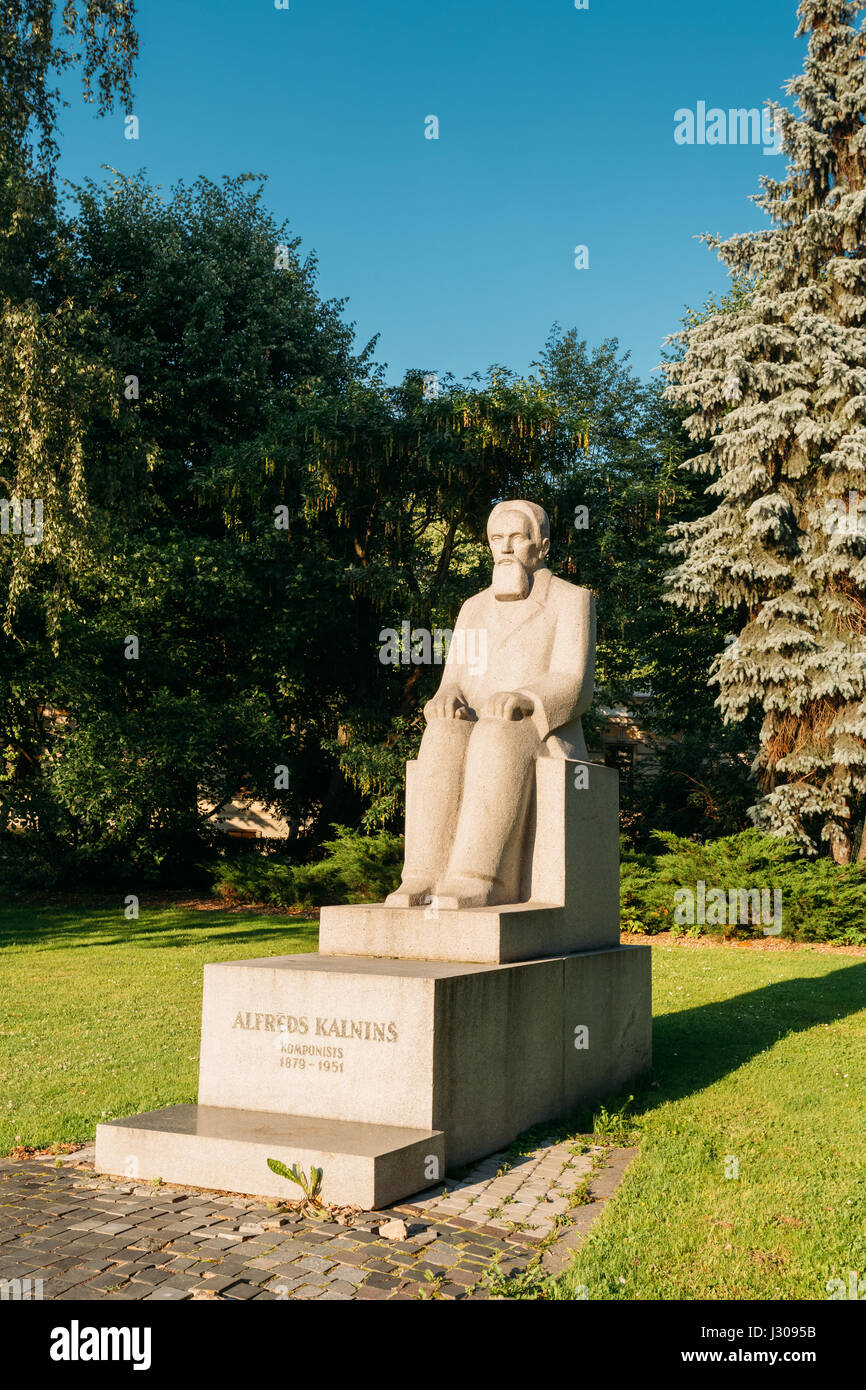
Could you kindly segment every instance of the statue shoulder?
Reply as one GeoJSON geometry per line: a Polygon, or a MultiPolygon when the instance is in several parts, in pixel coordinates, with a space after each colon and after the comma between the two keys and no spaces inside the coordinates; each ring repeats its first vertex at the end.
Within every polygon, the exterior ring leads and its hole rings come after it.
{"type": "Polygon", "coordinates": [[[472,617],[480,612],[486,606],[493,594],[492,585],[466,599],[462,604],[459,611],[457,621],[462,622],[465,626],[472,617]]]}
{"type": "Polygon", "coordinates": [[[549,599],[556,603],[583,608],[594,605],[594,596],[591,590],[574,584],[566,580],[553,576],[550,582],[548,594],[549,599]]]}

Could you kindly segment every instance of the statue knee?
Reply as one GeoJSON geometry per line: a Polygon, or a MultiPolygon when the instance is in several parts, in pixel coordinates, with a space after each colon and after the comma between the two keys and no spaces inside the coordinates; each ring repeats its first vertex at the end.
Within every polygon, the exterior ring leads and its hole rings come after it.
{"type": "Polygon", "coordinates": [[[452,749],[462,756],[473,730],[476,726],[474,722],[453,718],[435,718],[427,724],[422,736],[421,749],[426,755],[436,757],[447,756],[452,749]]]}
{"type": "Polygon", "coordinates": [[[535,757],[542,745],[531,719],[510,720],[492,716],[482,716],[475,727],[471,744],[473,756],[535,757]]]}

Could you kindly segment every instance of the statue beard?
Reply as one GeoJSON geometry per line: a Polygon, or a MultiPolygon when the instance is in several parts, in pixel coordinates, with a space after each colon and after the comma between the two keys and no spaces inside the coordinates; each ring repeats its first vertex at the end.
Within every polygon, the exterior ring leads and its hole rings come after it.
{"type": "Polygon", "coordinates": [[[492,581],[495,598],[500,601],[518,601],[528,597],[532,582],[532,575],[517,558],[507,558],[499,560],[494,567],[492,581]]]}

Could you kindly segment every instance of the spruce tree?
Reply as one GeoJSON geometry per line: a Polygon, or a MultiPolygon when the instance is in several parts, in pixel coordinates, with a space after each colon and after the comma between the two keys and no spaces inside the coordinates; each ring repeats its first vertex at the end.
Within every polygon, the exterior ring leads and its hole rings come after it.
{"type": "Polygon", "coordinates": [[[793,836],[810,853],[822,846],[838,863],[849,862],[866,789],[866,178],[866,40],[855,0],[801,0],[798,35],[810,38],[804,72],[786,84],[800,115],[771,103],[789,162],[784,179],[764,177],[754,201],[771,219],[770,227],[724,240],[705,236],[735,276],[748,276],[754,292],[739,308],[686,328],[679,358],[666,364],[669,398],[692,411],[685,426],[703,450],[685,465],[712,477],[706,492],[718,502],[708,515],[672,528],[671,549],[680,561],[669,577],[669,597],[689,609],[733,608],[739,635],[715,661],[711,677],[720,686],[719,704],[727,722],[741,721],[754,706],[764,713],[755,767],[762,794],[750,813],[757,824],[774,833],[793,836]]]}

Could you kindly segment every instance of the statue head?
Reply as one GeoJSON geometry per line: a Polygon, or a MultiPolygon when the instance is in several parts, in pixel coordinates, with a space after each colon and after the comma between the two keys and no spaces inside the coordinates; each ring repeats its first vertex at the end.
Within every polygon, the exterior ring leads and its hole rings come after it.
{"type": "Polygon", "coordinates": [[[519,600],[527,597],[531,591],[534,575],[537,570],[545,568],[550,546],[550,530],[548,517],[543,508],[525,500],[510,500],[498,503],[493,509],[488,520],[487,533],[494,561],[493,587],[496,598],[505,601],[519,600]]]}

